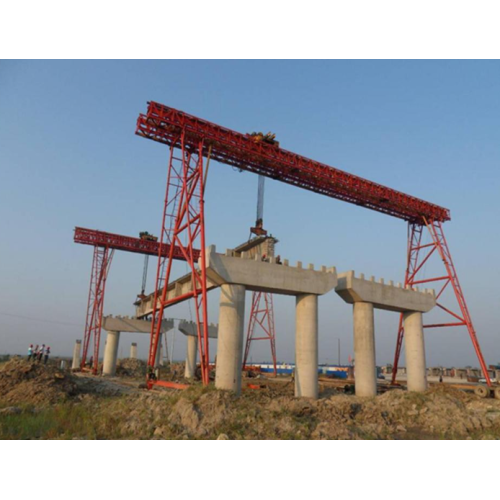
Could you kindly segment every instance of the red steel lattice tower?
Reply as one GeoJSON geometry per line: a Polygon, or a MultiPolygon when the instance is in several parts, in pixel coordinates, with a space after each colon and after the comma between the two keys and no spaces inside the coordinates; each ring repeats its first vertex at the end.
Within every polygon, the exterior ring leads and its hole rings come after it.
{"type": "MultiPolygon", "coordinates": [[[[408,239],[407,262],[404,285],[411,287],[429,283],[439,283],[439,288],[436,295],[436,306],[452,317],[449,322],[424,325],[424,328],[450,327],[465,326],[467,329],[487,383],[491,387],[491,382],[484,359],[458,278],[441,222],[429,220],[423,217],[424,224],[408,223],[408,239]],[[436,251],[444,266],[444,271],[442,275],[425,278],[421,276],[425,265],[436,251]],[[459,308],[459,312],[454,312],[439,301],[448,287],[452,288],[456,302],[459,308]],[[422,244],[422,238],[425,227],[429,231],[432,241],[426,244],[422,244]]],[[[400,316],[392,376],[392,383],[395,384],[404,335],[403,315],[400,316]]]]}
{"type": "Polygon", "coordinates": [[[243,369],[245,369],[247,364],[248,358],[250,351],[251,341],[266,340],[270,342],[271,353],[275,377],[277,373],[276,351],[275,342],[275,329],[273,299],[272,294],[263,292],[253,292],[252,297],[252,305],[249,322],[243,361],[243,369]]]}
{"type": "Polygon", "coordinates": [[[84,334],[83,351],[81,362],[81,370],[85,367],[86,360],[92,339],[94,344],[92,373],[97,374],[98,368],[99,353],[103,311],[106,282],[111,262],[115,251],[107,246],[103,247],[95,245],[94,251],[89,292],[87,310],[86,322],[84,334]]]}
{"type": "Polygon", "coordinates": [[[205,251],[199,255],[199,269],[195,265],[198,260],[198,253],[194,244],[199,241],[200,247],[205,249],[204,208],[204,197],[205,179],[203,150],[204,140],[200,139],[197,145],[187,144],[185,130],[181,130],[170,146],[168,173],[162,223],[152,319],[152,324],[148,362],[148,385],[167,385],[158,380],[154,370],[157,351],[160,347],[161,325],[165,308],[187,298],[193,298],[195,303],[195,311],[198,330],[198,345],[203,383],[208,384],[209,355],[206,274],[205,251]],[[179,248],[189,266],[192,280],[192,291],[175,298],[168,298],[167,290],[170,279],[175,248],[179,248]],[[168,255],[164,256],[162,250],[165,245],[169,245],[171,250],[168,255]]]}

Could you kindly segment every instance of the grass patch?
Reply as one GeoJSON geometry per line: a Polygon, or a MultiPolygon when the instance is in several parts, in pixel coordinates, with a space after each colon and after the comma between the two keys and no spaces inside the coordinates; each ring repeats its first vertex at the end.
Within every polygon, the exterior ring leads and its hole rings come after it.
{"type": "Polygon", "coordinates": [[[28,406],[22,407],[22,412],[18,414],[0,414],[0,439],[10,440],[45,439],[115,439],[121,437],[117,431],[117,419],[107,415],[95,409],[82,404],[68,403],[63,403],[50,407],[38,409],[28,406]]]}

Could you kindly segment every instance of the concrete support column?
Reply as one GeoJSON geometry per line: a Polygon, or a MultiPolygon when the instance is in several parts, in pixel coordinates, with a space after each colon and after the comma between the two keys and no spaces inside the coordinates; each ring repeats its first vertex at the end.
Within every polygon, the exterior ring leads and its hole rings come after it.
{"type": "Polygon", "coordinates": [[[187,336],[187,353],[185,365],[185,378],[190,379],[194,378],[195,374],[196,365],[197,357],[198,338],[194,336],[187,336]]]}
{"type": "Polygon", "coordinates": [[[422,312],[406,312],[404,316],[405,348],[407,373],[407,387],[409,391],[422,392],[427,389],[426,367],[422,312]]]}
{"type": "Polygon", "coordinates": [[[221,290],[219,316],[219,324],[217,354],[217,360],[215,384],[216,388],[234,391],[238,394],[241,392],[241,381],[243,346],[244,322],[245,298],[245,287],[241,285],[223,284],[221,290]]]}
{"type": "Polygon", "coordinates": [[[116,368],[118,351],[120,335],[120,332],[108,331],[106,341],[103,364],[103,375],[113,376],[116,372],[116,368]]]}
{"type": "Polygon", "coordinates": [[[318,398],[318,296],[311,294],[305,294],[296,296],[296,318],[295,373],[295,397],[301,397],[318,398]]]}
{"type": "Polygon", "coordinates": [[[132,343],[130,349],[130,358],[133,359],[137,359],[137,343],[132,343]]]}
{"type": "Polygon", "coordinates": [[[353,306],[354,344],[355,370],[355,390],[356,396],[367,397],[373,397],[377,394],[376,371],[375,337],[374,334],[374,308],[373,304],[365,302],[355,302],[353,306]]]}
{"type": "Polygon", "coordinates": [[[80,340],[76,340],[73,353],[72,370],[78,370],[80,367],[81,347],[82,341],[80,340]]]}

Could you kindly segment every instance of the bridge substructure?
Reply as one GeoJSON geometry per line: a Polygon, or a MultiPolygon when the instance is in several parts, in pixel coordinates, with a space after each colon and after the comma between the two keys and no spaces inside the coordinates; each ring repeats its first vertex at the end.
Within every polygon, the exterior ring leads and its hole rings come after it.
{"type": "Polygon", "coordinates": [[[207,279],[212,283],[221,287],[219,318],[219,331],[217,351],[217,364],[215,384],[217,388],[241,393],[245,298],[246,290],[269,293],[296,296],[296,321],[295,396],[300,397],[318,398],[318,297],[332,290],[337,284],[337,275],[335,267],[322,267],[316,271],[311,263],[304,269],[300,261],[293,268],[286,259],[280,265],[273,257],[266,262],[257,255],[252,258],[244,252],[239,256],[235,256],[232,250],[227,250],[225,254],[216,253],[216,246],[209,246],[205,255],[207,279]]]}
{"type": "Polygon", "coordinates": [[[382,278],[376,283],[374,276],[367,280],[362,273],[356,278],[354,270],[339,275],[336,293],[346,302],[353,305],[355,373],[355,387],[356,395],[361,396],[372,397],[376,395],[376,369],[374,309],[379,309],[403,313],[406,336],[406,361],[408,377],[408,391],[423,392],[427,387],[424,336],[423,331],[422,314],[430,311],[436,304],[436,298],[434,290],[426,290],[421,291],[417,288],[404,287],[399,283],[395,286],[391,280],[387,285],[382,278]]]}

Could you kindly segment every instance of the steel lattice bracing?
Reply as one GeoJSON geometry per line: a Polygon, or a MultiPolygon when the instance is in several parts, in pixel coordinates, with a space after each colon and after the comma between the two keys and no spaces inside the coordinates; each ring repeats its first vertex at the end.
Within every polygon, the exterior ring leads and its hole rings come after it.
{"type": "MultiPolygon", "coordinates": [[[[424,220],[425,225],[410,224],[408,234],[407,266],[405,276],[405,286],[412,287],[430,283],[439,285],[436,297],[438,307],[452,317],[449,322],[423,325],[426,328],[466,326],[482,370],[488,385],[491,385],[487,368],[466,303],[465,299],[445,236],[441,222],[424,220]],[[444,266],[443,273],[437,276],[427,277],[422,277],[424,266],[434,254],[438,255],[444,266]],[[440,300],[445,290],[451,286],[459,311],[455,312],[448,307],[444,306],[440,300]],[[422,234],[427,228],[433,241],[427,244],[422,244],[422,234]]],[[[400,315],[398,334],[392,376],[392,383],[396,382],[398,366],[404,336],[403,315],[400,315]]]]}
{"type": "Polygon", "coordinates": [[[270,342],[271,353],[274,371],[274,375],[277,376],[277,366],[275,340],[275,333],[274,310],[272,294],[263,292],[253,292],[252,297],[252,305],[249,322],[243,361],[244,370],[248,362],[248,358],[252,341],[265,340],[270,342]]]}
{"type": "Polygon", "coordinates": [[[256,143],[250,136],[236,132],[158,103],[150,102],[146,116],[142,114],[138,118],[136,134],[168,145],[174,144],[180,133],[184,133],[186,146],[196,147],[203,140],[203,155],[208,156],[217,161],[328,196],[387,214],[413,223],[422,223],[423,217],[440,222],[450,220],[449,210],[425,201],[285,150],[277,146],[263,142],[256,143]]]}
{"type": "Polygon", "coordinates": [[[103,310],[106,282],[114,251],[114,250],[107,247],[103,247],[95,246],[91,274],[86,320],[83,345],[83,352],[81,362],[81,369],[84,369],[90,345],[93,339],[94,348],[93,355],[92,372],[97,375],[103,310]]]}
{"type": "Polygon", "coordinates": [[[155,384],[171,385],[159,380],[154,370],[157,351],[159,347],[161,336],[161,324],[165,307],[188,298],[194,298],[202,379],[205,386],[209,381],[208,371],[209,367],[207,293],[205,251],[199,255],[199,270],[196,266],[198,255],[194,246],[197,242],[203,250],[205,246],[204,203],[205,178],[203,155],[204,143],[202,138],[194,148],[191,143],[187,144],[185,131],[181,131],[170,147],[166,193],[163,210],[159,255],[156,280],[148,365],[148,387],[155,384]],[[189,266],[192,280],[192,292],[172,299],[167,299],[167,290],[171,272],[174,251],[178,248],[189,266]],[[164,257],[163,247],[169,245],[170,253],[164,257]]]}

